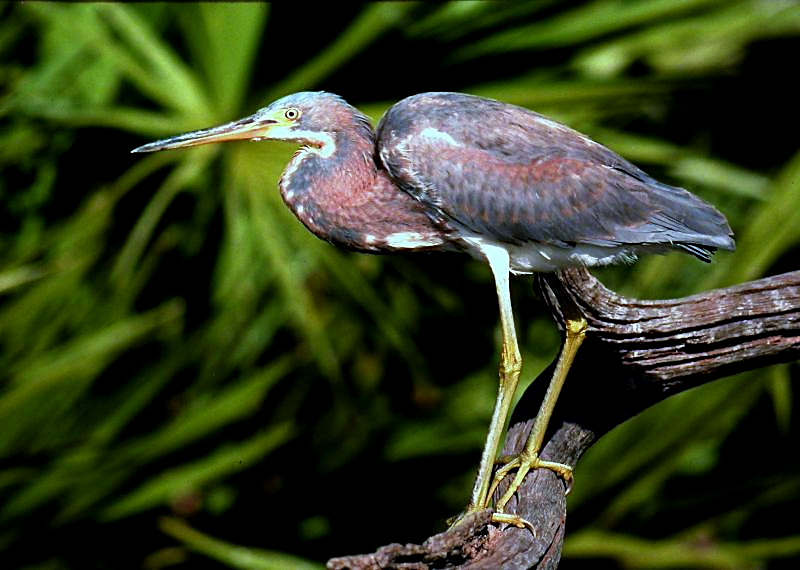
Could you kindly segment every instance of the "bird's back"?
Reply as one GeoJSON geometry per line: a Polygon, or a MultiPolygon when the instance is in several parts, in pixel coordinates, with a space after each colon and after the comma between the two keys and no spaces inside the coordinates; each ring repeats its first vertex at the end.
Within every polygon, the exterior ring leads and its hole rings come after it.
{"type": "Polygon", "coordinates": [[[572,264],[597,265],[634,257],[636,253],[681,248],[706,261],[715,249],[734,249],[730,228],[723,215],[711,205],[683,189],[660,183],[614,152],[567,127],[521,107],[468,95],[452,93],[427,93],[406,98],[389,109],[377,128],[377,150],[384,167],[401,188],[416,197],[438,223],[452,227],[469,249],[478,239],[504,245],[512,254],[513,269],[523,272],[555,269],[572,264]]]}

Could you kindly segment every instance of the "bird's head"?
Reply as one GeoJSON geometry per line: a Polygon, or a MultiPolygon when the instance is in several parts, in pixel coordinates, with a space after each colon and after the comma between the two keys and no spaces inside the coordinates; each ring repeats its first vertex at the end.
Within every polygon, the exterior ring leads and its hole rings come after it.
{"type": "Polygon", "coordinates": [[[264,140],[293,141],[315,147],[324,153],[326,149],[335,148],[333,137],[335,133],[361,121],[355,118],[362,115],[338,96],[327,92],[299,92],[284,97],[259,110],[247,117],[218,126],[178,135],[141,146],[133,150],[134,153],[191,147],[205,144],[239,140],[260,141],[264,140]]]}

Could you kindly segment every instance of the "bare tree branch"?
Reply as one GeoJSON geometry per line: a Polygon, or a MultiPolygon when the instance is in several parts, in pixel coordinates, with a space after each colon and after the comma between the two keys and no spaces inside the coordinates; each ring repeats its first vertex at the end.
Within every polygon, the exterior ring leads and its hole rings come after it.
{"type": "MultiPolygon", "coordinates": [[[[590,445],[610,429],[669,396],[701,384],[740,372],[800,358],[800,270],[676,300],[640,300],[627,298],[609,291],[584,269],[570,269],[557,274],[543,274],[536,277],[543,295],[558,322],[563,322],[561,308],[565,302],[578,305],[590,325],[551,420],[542,458],[574,466],[590,445]],[[602,370],[602,381],[598,381],[597,370],[602,370]]],[[[434,568],[507,569],[552,569],[558,566],[566,519],[565,484],[547,469],[530,473],[507,509],[532,522],[537,534],[513,527],[499,528],[489,524],[489,512],[478,513],[456,528],[432,537],[421,545],[388,545],[373,554],[334,559],[327,564],[332,569],[400,568],[411,570],[434,568]]],[[[547,382],[538,381],[526,393],[515,409],[503,453],[511,455],[523,449],[547,382]]],[[[541,374],[547,379],[552,373],[553,364],[541,374]]]]}

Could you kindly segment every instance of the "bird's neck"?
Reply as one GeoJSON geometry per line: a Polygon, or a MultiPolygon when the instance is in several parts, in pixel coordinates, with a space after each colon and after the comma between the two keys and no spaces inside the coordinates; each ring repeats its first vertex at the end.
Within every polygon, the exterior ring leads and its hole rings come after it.
{"type": "Polygon", "coordinates": [[[416,200],[395,186],[386,173],[375,162],[373,131],[369,128],[353,132],[331,134],[331,141],[319,147],[304,147],[297,152],[283,174],[280,184],[283,200],[301,222],[318,237],[342,247],[369,252],[377,252],[408,248],[429,247],[441,243],[439,233],[416,200]]]}
{"type": "Polygon", "coordinates": [[[335,229],[331,225],[342,213],[359,207],[363,202],[377,175],[377,167],[370,153],[371,141],[334,133],[329,135],[330,139],[320,146],[305,146],[297,151],[284,172],[280,184],[282,198],[295,215],[315,234],[330,240],[335,229]]]}

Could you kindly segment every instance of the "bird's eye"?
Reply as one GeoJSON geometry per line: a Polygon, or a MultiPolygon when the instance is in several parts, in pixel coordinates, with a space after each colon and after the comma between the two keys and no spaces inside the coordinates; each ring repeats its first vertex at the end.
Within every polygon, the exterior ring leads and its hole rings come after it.
{"type": "Polygon", "coordinates": [[[287,120],[295,120],[299,118],[300,117],[300,113],[299,109],[295,108],[289,108],[285,110],[284,115],[287,120]]]}

